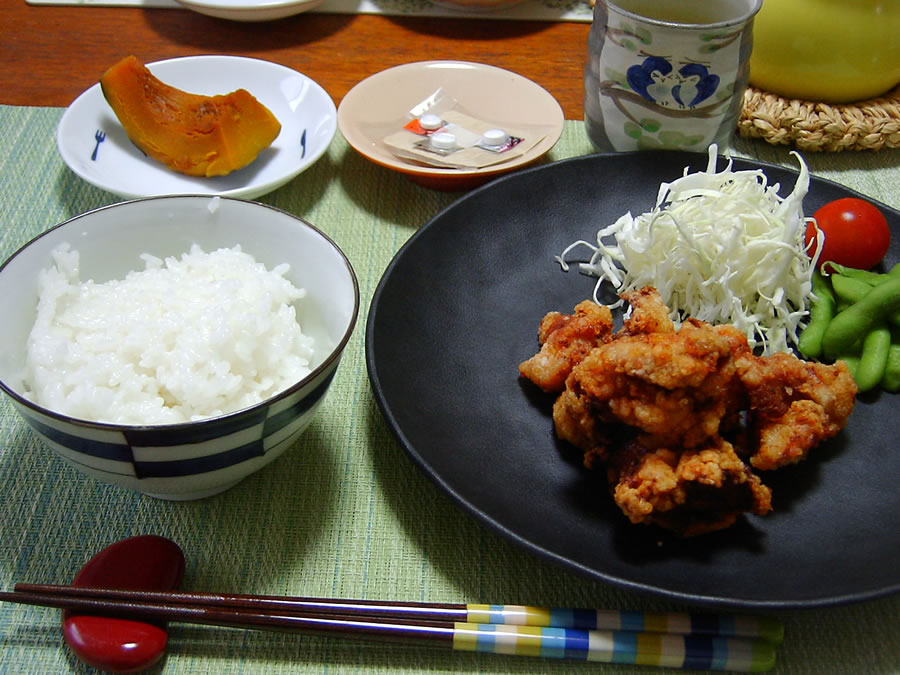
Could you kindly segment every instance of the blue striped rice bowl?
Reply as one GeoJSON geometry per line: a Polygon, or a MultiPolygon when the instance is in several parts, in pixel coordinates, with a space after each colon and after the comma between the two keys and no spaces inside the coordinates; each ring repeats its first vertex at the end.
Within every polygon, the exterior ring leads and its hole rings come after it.
{"type": "Polygon", "coordinates": [[[358,316],[360,290],[352,266],[338,246],[320,230],[289,213],[255,202],[207,196],[167,196],[134,200],[108,206],[77,216],[40,235],[20,249],[0,267],[0,314],[6,319],[0,336],[0,386],[31,431],[64,461],[91,477],[163,499],[196,499],[222,492],[266,465],[292,446],[317,413],[333,380],[358,316]],[[184,253],[194,242],[206,250],[237,245],[270,268],[282,263],[289,263],[288,279],[308,292],[303,302],[309,315],[299,317],[305,333],[309,321],[321,346],[309,374],[276,395],[243,410],[196,421],[162,425],[133,426],[76,419],[44,408],[23,396],[22,374],[27,338],[36,314],[38,272],[50,264],[50,252],[65,240],[80,252],[82,276],[100,281],[124,276],[142,252],[162,257],[184,253]]]}

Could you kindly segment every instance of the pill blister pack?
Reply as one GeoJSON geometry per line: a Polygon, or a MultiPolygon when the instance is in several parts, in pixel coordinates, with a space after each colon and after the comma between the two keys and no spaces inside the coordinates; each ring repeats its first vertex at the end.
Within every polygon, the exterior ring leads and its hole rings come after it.
{"type": "Polygon", "coordinates": [[[453,98],[438,90],[410,111],[408,120],[401,129],[385,137],[384,141],[392,153],[400,157],[433,166],[472,169],[495,165],[520,156],[543,138],[543,134],[503,126],[481,119],[461,110],[453,98]]]}
{"type": "Polygon", "coordinates": [[[432,113],[427,113],[406,124],[404,129],[423,137],[414,143],[416,148],[445,157],[466,148],[476,147],[488,152],[501,153],[508,151],[523,141],[521,137],[511,135],[504,129],[493,127],[485,130],[479,134],[471,129],[482,125],[486,122],[472,118],[462,119],[456,114],[457,122],[452,122],[432,113]]]}

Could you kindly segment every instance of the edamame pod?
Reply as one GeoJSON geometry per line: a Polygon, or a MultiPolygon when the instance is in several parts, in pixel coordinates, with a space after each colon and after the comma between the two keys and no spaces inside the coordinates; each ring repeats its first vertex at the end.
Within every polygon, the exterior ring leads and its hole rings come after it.
{"type": "Polygon", "coordinates": [[[815,271],[812,278],[812,288],[815,296],[810,309],[810,322],[801,334],[798,340],[798,351],[807,358],[818,358],[822,352],[822,341],[826,330],[835,312],[835,299],[831,287],[819,272],[815,271]]]}
{"type": "Polygon", "coordinates": [[[891,333],[886,325],[879,325],[870,331],[865,337],[859,363],[854,378],[860,392],[868,391],[878,386],[881,382],[885,373],[891,344],[891,333]]]}
{"type": "MultiPolygon", "coordinates": [[[[891,277],[900,278],[900,263],[897,263],[888,271],[887,276],[891,277]]],[[[895,326],[900,326],[900,310],[896,310],[889,318],[889,321],[895,326]]]]}
{"type": "Polygon", "coordinates": [[[861,343],[872,327],[884,321],[886,317],[900,309],[900,276],[876,286],[859,301],[851,305],[833,318],[826,329],[822,344],[823,354],[828,358],[833,358],[841,354],[854,352],[854,344],[861,343]]]}
{"type": "Polygon", "coordinates": [[[873,285],[859,279],[844,275],[836,274],[831,277],[831,283],[836,297],[849,305],[860,301],[867,293],[873,289],[873,285]]]}
{"type": "Polygon", "coordinates": [[[880,384],[882,388],[890,392],[896,392],[900,391],[900,344],[892,343],[889,348],[887,362],[883,376],[880,384]]]}
{"type": "MultiPolygon", "coordinates": [[[[842,310],[859,301],[875,287],[859,279],[838,274],[830,276],[838,307],[842,310]]],[[[900,310],[890,313],[887,318],[889,322],[896,325],[900,325],[900,310]]],[[[887,275],[881,275],[888,281],[892,278],[887,275]]]]}
{"type": "Polygon", "coordinates": [[[856,377],[856,373],[859,365],[860,357],[857,355],[844,355],[839,357],[836,361],[843,361],[847,366],[851,376],[855,382],[856,377]]]}
{"type": "Polygon", "coordinates": [[[875,285],[884,281],[887,275],[862,269],[847,267],[830,261],[825,263],[824,268],[831,276],[840,275],[844,277],[864,282],[870,285],[875,285]]]}

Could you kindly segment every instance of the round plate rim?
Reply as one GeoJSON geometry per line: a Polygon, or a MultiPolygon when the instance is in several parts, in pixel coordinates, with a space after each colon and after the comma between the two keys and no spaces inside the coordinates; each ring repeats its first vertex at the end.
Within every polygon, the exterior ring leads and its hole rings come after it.
{"type": "MultiPolygon", "coordinates": [[[[235,62],[252,63],[256,67],[273,72],[277,71],[301,77],[311,90],[316,92],[320,104],[327,108],[329,124],[324,128],[328,140],[277,177],[264,183],[251,183],[231,189],[205,191],[195,183],[185,184],[184,190],[161,192],[152,190],[138,191],[127,190],[117,186],[114,181],[102,180],[95,175],[82,170],[72,154],[65,132],[74,115],[91,106],[98,106],[98,111],[108,105],[104,100],[99,82],[86,89],[66,108],[57,125],[56,132],[57,149],[64,162],[72,172],[91,185],[126,199],[136,199],[171,194],[205,194],[247,199],[254,199],[281,187],[309,168],[326,153],[337,131],[337,109],[332,98],[322,86],[305,74],[276,62],[251,57],[209,54],[168,58],[144,64],[149,68],[186,64],[193,62],[207,62],[222,61],[226,64],[235,62]]],[[[178,174],[149,159],[148,169],[163,171],[168,178],[178,178],[178,174]]],[[[282,120],[282,130],[286,123],[282,120]]]]}
{"type": "MultiPolygon", "coordinates": [[[[596,153],[563,159],[549,164],[527,168],[510,175],[501,177],[460,197],[442,209],[424,224],[399,248],[386,268],[373,293],[365,325],[365,358],[368,377],[378,407],[392,434],[416,467],[420,470],[464,511],[496,532],[529,552],[580,573],[591,579],[624,589],[662,598],[709,607],[730,609],[781,610],[825,608],[878,599],[900,593],[900,580],[891,585],[866,591],[801,599],[780,599],[762,600],[728,597],[718,594],[679,591],[610,574],[572,560],[520,535],[462,495],[435,471],[405,435],[385,398],[383,388],[378,377],[373,335],[379,311],[379,303],[392,274],[406,252],[433,228],[438,226],[444,215],[468,200],[505,182],[519,180],[525,175],[540,172],[557,171],[566,166],[634,155],[648,155],[647,150],[621,153],[596,153]]],[[[900,210],[835,181],[810,174],[810,181],[832,186],[849,196],[862,198],[900,217],[900,210]]],[[[719,154],[718,159],[729,158],[735,160],[735,169],[773,169],[799,175],[796,169],[761,160],[719,154]]],[[[673,151],[659,151],[671,155],[697,158],[697,153],[673,151]]]]}
{"type": "Polygon", "coordinates": [[[559,103],[548,90],[528,78],[513,71],[488,64],[459,60],[429,60],[396,65],[374,73],[354,85],[342,99],[337,111],[339,127],[348,145],[365,158],[383,167],[411,175],[439,178],[469,178],[475,176],[491,176],[503,174],[519,169],[543,156],[553,148],[563,133],[565,122],[563,111],[559,103]],[[540,93],[547,103],[555,103],[553,120],[547,124],[553,127],[553,133],[544,138],[529,153],[503,164],[468,170],[421,166],[372,155],[366,145],[357,141],[353,132],[349,133],[348,108],[370,87],[374,86],[380,81],[402,71],[438,68],[452,67],[498,73],[510,76],[534,89],[535,93],[540,93]]]}

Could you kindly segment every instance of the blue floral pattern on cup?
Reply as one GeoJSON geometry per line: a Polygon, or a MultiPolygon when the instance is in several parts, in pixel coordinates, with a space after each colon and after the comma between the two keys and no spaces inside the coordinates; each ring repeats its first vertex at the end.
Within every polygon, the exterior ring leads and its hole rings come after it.
{"type": "Polygon", "coordinates": [[[645,19],[621,9],[611,0],[597,0],[589,42],[589,55],[585,70],[585,123],[590,140],[601,150],[622,151],[659,148],[704,151],[712,142],[727,147],[736,125],[744,89],[747,85],[753,14],[758,10],[760,0],[745,0],[746,15],[709,24],[680,24],[669,21],[645,19]]]}

